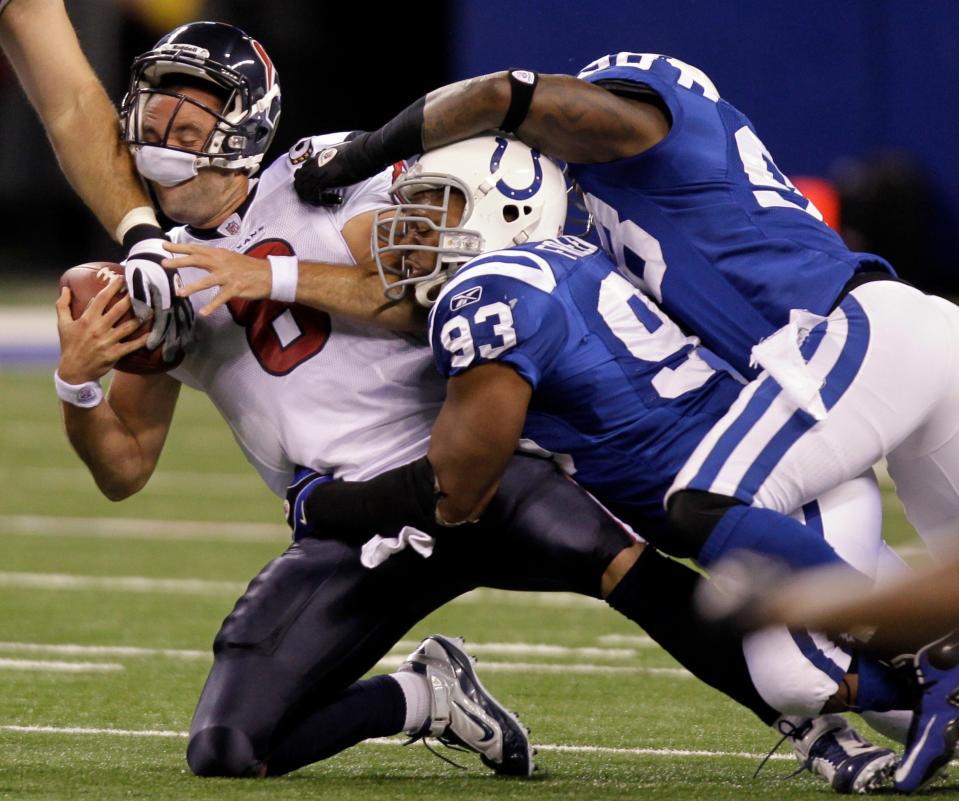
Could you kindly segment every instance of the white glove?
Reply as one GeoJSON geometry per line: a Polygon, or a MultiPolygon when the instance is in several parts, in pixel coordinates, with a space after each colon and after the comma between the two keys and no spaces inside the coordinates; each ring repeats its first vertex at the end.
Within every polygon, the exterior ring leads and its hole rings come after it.
{"type": "Polygon", "coordinates": [[[145,348],[153,350],[162,345],[164,361],[173,361],[179,348],[187,347],[192,340],[194,317],[193,307],[189,300],[176,295],[176,288],[180,282],[178,272],[160,267],[160,261],[170,255],[163,246],[167,240],[159,237],[140,240],[132,245],[124,262],[126,282],[135,316],[145,322],[152,314],[154,322],[145,348]]]}

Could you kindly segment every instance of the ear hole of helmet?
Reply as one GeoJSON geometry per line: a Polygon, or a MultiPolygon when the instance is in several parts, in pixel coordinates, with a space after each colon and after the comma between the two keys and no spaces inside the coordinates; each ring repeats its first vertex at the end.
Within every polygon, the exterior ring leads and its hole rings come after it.
{"type": "Polygon", "coordinates": [[[519,207],[513,204],[507,204],[502,209],[502,215],[505,222],[510,223],[515,222],[521,215],[525,217],[531,215],[533,211],[532,207],[528,205],[524,205],[521,211],[519,207]]]}

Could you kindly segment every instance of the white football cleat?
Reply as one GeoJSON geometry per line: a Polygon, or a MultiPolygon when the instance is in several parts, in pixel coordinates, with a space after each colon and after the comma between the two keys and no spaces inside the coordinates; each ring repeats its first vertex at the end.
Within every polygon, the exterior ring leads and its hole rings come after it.
{"type": "Polygon", "coordinates": [[[435,635],[425,638],[398,670],[415,672],[426,677],[432,693],[430,715],[420,730],[412,735],[411,742],[430,736],[451,747],[460,747],[478,753],[482,761],[499,775],[529,777],[535,769],[533,748],[530,743],[527,730],[515,715],[502,706],[482,685],[474,669],[475,659],[464,650],[462,638],[450,638],[435,635]]]}
{"type": "Polygon", "coordinates": [[[833,714],[805,720],[788,733],[787,738],[803,767],[827,780],[838,794],[864,794],[878,790],[890,781],[898,763],[898,758],[892,750],[868,743],[850,725],[842,716],[833,714]]]}

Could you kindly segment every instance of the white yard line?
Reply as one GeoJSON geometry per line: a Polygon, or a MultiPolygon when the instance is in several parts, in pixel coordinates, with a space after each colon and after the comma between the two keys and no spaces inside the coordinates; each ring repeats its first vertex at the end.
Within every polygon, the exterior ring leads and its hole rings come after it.
{"type": "MultiPolygon", "coordinates": [[[[570,647],[550,644],[528,643],[523,642],[509,643],[492,642],[484,643],[467,640],[466,649],[472,654],[492,654],[512,656],[573,657],[619,659],[632,659],[637,655],[634,649],[618,649],[591,647],[570,647]]],[[[402,640],[395,645],[393,650],[409,651],[418,645],[420,641],[402,640]]]]}
{"type": "Polygon", "coordinates": [[[96,672],[115,672],[124,670],[124,666],[118,663],[70,662],[39,660],[28,660],[0,658],[0,670],[12,670],[71,673],[96,672]]]}
{"type": "Polygon", "coordinates": [[[283,524],[236,522],[184,521],[133,518],[71,517],[18,515],[0,516],[0,534],[86,537],[116,539],[256,542],[288,541],[290,537],[289,529],[283,524]]]}
{"type": "Polygon", "coordinates": [[[80,576],[68,574],[13,572],[0,572],[0,587],[7,588],[60,590],[105,590],[126,592],[200,595],[237,595],[243,592],[246,584],[239,582],[190,579],[151,578],[139,576],[115,577],[80,576]]]}
{"type": "Polygon", "coordinates": [[[606,645],[612,645],[629,646],[633,648],[659,648],[660,646],[651,638],[645,635],[632,635],[610,634],[597,637],[597,642],[606,645]]]}
{"type": "Polygon", "coordinates": [[[50,644],[19,642],[0,642],[0,653],[29,653],[50,654],[64,656],[102,656],[125,657],[161,657],[185,661],[212,660],[212,652],[208,650],[170,649],[163,649],[129,646],[100,646],[73,644],[50,644]]]}
{"type": "MultiPolygon", "coordinates": [[[[0,653],[50,654],[60,656],[105,656],[119,658],[161,657],[178,661],[193,662],[210,662],[213,656],[209,651],[184,649],[159,649],[130,646],[105,646],[73,644],[51,644],[16,642],[0,642],[0,653]]],[[[686,679],[693,677],[683,668],[611,665],[586,663],[504,662],[484,660],[479,664],[482,672],[588,675],[647,675],[686,679]]],[[[594,648],[580,649],[529,643],[469,643],[467,647],[472,653],[485,654],[568,656],[583,656],[583,652],[598,657],[623,658],[626,652],[594,648]]],[[[378,670],[394,670],[405,661],[410,650],[419,643],[401,640],[376,666],[378,670]]],[[[56,664],[52,662],[36,662],[37,666],[56,664]]],[[[19,660],[1,660],[12,664],[19,660]]],[[[64,664],[93,664],[89,663],[59,663],[64,664]]]]}
{"type": "MultiPolygon", "coordinates": [[[[687,679],[694,677],[683,668],[666,668],[635,666],[616,666],[592,664],[577,664],[518,662],[499,662],[483,660],[478,664],[479,673],[496,672],[574,674],[597,675],[595,674],[642,675],[664,676],[687,679]]],[[[378,662],[377,667],[381,669],[390,669],[398,667],[405,661],[406,656],[388,656],[378,662]]]]}
{"type": "Polygon", "coordinates": [[[184,738],[188,737],[188,732],[156,730],[129,730],[109,728],[35,726],[8,725],[0,725],[0,731],[6,731],[18,733],[43,734],[92,735],[106,735],[126,737],[135,737],[184,738]]]}
{"type": "MultiPolygon", "coordinates": [[[[767,755],[758,753],[701,750],[611,747],[564,744],[545,744],[535,743],[536,750],[570,753],[599,754],[636,756],[730,758],[761,759],[767,755]]],[[[126,730],[122,729],[10,725],[0,725],[0,731],[29,734],[104,735],[130,737],[188,738],[188,731],[140,730],[126,730]]],[[[364,741],[361,745],[374,746],[402,746],[405,740],[397,738],[375,738],[364,741]]],[[[794,761],[795,757],[790,754],[774,754],[770,758],[774,760],[794,761]]]]}
{"type": "MultiPolygon", "coordinates": [[[[85,576],[65,574],[0,571],[0,588],[41,589],[61,591],[86,590],[103,590],[140,593],[148,593],[237,596],[245,590],[247,582],[218,581],[198,579],[158,578],[139,576],[85,576]]],[[[564,593],[528,592],[521,593],[487,589],[478,589],[452,600],[452,604],[499,604],[528,607],[589,608],[605,608],[601,601],[592,598],[564,593]]]]}

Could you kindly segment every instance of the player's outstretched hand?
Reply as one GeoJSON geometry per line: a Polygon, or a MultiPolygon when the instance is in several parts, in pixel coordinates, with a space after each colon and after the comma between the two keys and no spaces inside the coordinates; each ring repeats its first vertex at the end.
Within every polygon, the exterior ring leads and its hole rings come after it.
{"type": "Polygon", "coordinates": [[[292,540],[297,541],[305,537],[317,535],[314,527],[307,517],[305,505],[307,499],[318,486],[331,482],[332,477],[304,467],[297,467],[292,481],[288,487],[284,504],[284,512],[286,520],[292,531],[292,540]]]}
{"type": "Polygon", "coordinates": [[[129,311],[131,307],[129,296],[125,296],[107,310],[108,305],[120,290],[123,282],[118,276],[104,287],[91,301],[81,316],[74,321],[70,308],[71,294],[69,288],[63,287],[56,304],[57,318],[61,352],[58,369],[61,379],[72,384],[78,384],[99,379],[109,371],[119,359],[145,345],[148,338],[149,332],[127,342],[121,341],[133,334],[142,324],[135,318],[119,322],[129,311]]]}
{"type": "Polygon", "coordinates": [[[311,205],[322,206],[336,206],[341,204],[343,199],[342,188],[371,177],[387,166],[377,161],[368,151],[366,144],[369,133],[359,132],[347,141],[325,148],[309,159],[294,174],[294,188],[300,198],[311,205]]]}
{"type": "Polygon", "coordinates": [[[208,275],[180,288],[179,295],[183,298],[212,287],[219,287],[220,291],[198,312],[205,318],[233,298],[252,300],[269,298],[272,286],[272,274],[270,262],[264,258],[256,258],[225,249],[195,244],[168,244],[167,248],[175,256],[162,261],[163,266],[168,268],[185,267],[196,267],[207,271],[208,275]]]}
{"type": "Polygon", "coordinates": [[[194,317],[193,309],[190,302],[177,294],[176,290],[179,284],[179,277],[176,272],[163,269],[160,262],[169,255],[165,247],[170,244],[165,238],[156,237],[141,240],[132,245],[124,262],[127,288],[135,316],[143,323],[152,317],[154,322],[145,345],[149,351],[162,346],[163,358],[168,362],[173,361],[181,349],[186,349],[192,341],[194,317]]]}

